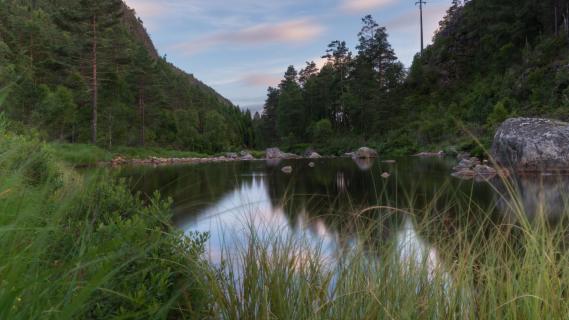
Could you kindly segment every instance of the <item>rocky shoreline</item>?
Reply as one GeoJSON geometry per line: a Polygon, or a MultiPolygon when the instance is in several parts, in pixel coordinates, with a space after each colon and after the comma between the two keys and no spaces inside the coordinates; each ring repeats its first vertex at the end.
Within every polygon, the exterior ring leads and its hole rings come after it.
{"type": "MultiPolygon", "coordinates": [[[[103,165],[109,165],[113,167],[125,166],[129,165],[134,166],[159,166],[174,165],[191,164],[214,163],[228,162],[249,161],[275,161],[295,159],[305,159],[310,160],[339,158],[336,156],[323,156],[312,150],[308,150],[302,155],[298,155],[290,153],[286,153],[277,148],[268,148],[265,153],[265,157],[261,158],[255,158],[249,151],[242,151],[238,153],[227,153],[223,156],[209,157],[200,158],[196,157],[184,158],[174,158],[152,157],[144,159],[133,159],[118,155],[110,161],[100,163],[103,165]]],[[[372,149],[363,147],[352,153],[349,153],[343,156],[357,159],[365,159],[378,157],[378,152],[372,149]]]]}

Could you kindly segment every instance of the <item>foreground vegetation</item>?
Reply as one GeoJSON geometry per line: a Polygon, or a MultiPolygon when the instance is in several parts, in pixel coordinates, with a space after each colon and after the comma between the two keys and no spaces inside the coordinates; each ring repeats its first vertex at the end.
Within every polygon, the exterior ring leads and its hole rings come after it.
{"type": "Polygon", "coordinates": [[[567,293],[569,286],[569,254],[566,241],[569,230],[565,217],[557,224],[549,224],[548,210],[535,212],[535,220],[529,221],[519,199],[509,199],[510,190],[505,192],[510,207],[505,216],[496,216],[492,207],[480,208],[466,195],[455,194],[451,200],[437,197],[424,207],[395,208],[383,207],[371,208],[366,212],[342,213],[321,219],[338,221],[337,228],[346,247],[339,257],[321,245],[315,245],[310,237],[294,238],[287,234],[256,232],[252,231],[249,242],[243,245],[242,250],[236,251],[233,244],[228,244],[225,253],[226,264],[221,279],[212,283],[214,297],[224,318],[239,319],[249,318],[262,319],[556,319],[565,318],[569,308],[567,293]]]}
{"type": "Polygon", "coordinates": [[[170,202],[161,200],[158,195],[143,199],[140,195],[132,195],[123,183],[113,181],[106,175],[90,175],[89,180],[56,161],[50,149],[37,140],[14,135],[5,131],[2,123],[0,130],[0,209],[0,318],[5,319],[96,319],[187,318],[204,313],[208,292],[204,286],[201,270],[209,267],[201,258],[205,235],[185,237],[170,225],[170,202]]]}
{"type": "MultiPolygon", "coordinates": [[[[321,245],[310,240],[276,232],[264,234],[251,230],[248,243],[239,248],[227,243],[222,265],[212,265],[204,260],[205,235],[196,234],[184,236],[170,225],[170,203],[157,195],[147,198],[131,194],[124,184],[111,180],[106,174],[81,176],[55,160],[51,148],[34,139],[14,135],[2,129],[0,133],[0,209],[0,317],[8,319],[48,318],[57,319],[223,318],[228,319],[348,319],[473,318],[486,319],[523,318],[527,319],[564,318],[569,309],[566,293],[569,288],[569,253],[566,249],[568,230],[565,219],[554,225],[547,222],[548,211],[532,212],[536,218],[530,222],[520,200],[508,198],[509,214],[496,217],[493,207],[479,208],[467,195],[456,193],[449,199],[442,199],[443,192],[423,206],[416,205],[411,194],[407,206],[379,207],[349,212],[331,212],[325,219],[335,221],[335,228],[346,245],[344,254],[335,258],[321,245]],[[414,236],[406,237],[410,229],[414,236]]],[[[378,201],[390,205],[389,201],[380,195],[378,201]]],[[[505,196],[516,193],[511,189],[504,191],[505,196]]]]}

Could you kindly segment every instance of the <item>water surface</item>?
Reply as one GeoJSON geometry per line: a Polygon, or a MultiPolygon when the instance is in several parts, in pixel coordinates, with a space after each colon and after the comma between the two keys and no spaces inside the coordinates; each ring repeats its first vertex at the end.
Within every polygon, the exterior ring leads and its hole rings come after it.
{"type": "Polygon", "coordinates": [[[522,206],[530,217],[546,214],[554,222],[565,212],[565,195],[569,189],[566,178],[557,176],[543,176],[521,177],[514,179],[512,186],[521,195],[519,201],[512,201],[505,186],[497,179],[488,182],[464,181],[450,176],[452,166],[457,162],[453,159],[432,159],[402,158],[392,165],[381,161],[363,162],[346,159],[329,159],[315,160],[316,167],[311,168],[308,160],[234,162],[158,167],[129,167],[120,169],[120,175],[129,178],[132,188],[145,194],[160,193],[174,200],[174,223],[187,232],[209,232],[208,255],[212,262],[220,263],[224,250],[231,250],[232,246],[246,248],[252,229],[259,237],[269,237],[275,233],[308,240],[324,257],[336,260],[352,247],[362,243],[353,222],[363,216],[381,223],[382,227],[374,236],[373,243],[380,244],[392,240],[400,246],[402,256],[416,255],[437,261],[437,249],[415,230],[415,223],[425,208],[439,213],[450,220],[459,218],[467,206],[478,206],[488,213],[490,219],[499,219],[509,215],[515,220],[511,207],[522,206]],[[293,167],[293,174],[282,173],[281,168],[288,165],[293,167]],[[401,208],[397,215],[384,207],[401,208]],[[391,176],[386,179],[380,176],[386,171],[391,176]]]}

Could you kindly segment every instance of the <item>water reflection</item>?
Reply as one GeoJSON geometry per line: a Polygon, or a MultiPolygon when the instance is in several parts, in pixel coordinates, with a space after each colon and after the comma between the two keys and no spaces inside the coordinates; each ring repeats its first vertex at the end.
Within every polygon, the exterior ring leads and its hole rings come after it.
{"type": "Polygon", "coordinates": [[[564,175],[549,175],[534,174],[528,175],[512,177],[508,182],[498,181],[493,182],[501,196],[498,202],[498,206],[503,214],[514,220],[519,220],[519,212],[523,212],[528,218],[531,221],[539,217],[543,218],[552,223],[558,222],[566,215],[569,202],[569,177],[564,175]]]}
{"type": "MultiPolygon", "coordinates": [[[[508,196],[507,187],[500,179],[488,182],[462,181],[449,176],[455,161],[451,159],[399,159],[396,164],[387,164],[380,161],[361,163],[348,159],[319,159],[314,168],[309,167],[309,160],[285,160],[278,162],[254,162],[206,164],[191,166],[148,168],[125,168],[119,174],[131,180],[135,189],[149,195],[157,190],[174,200],[175,223],[185,230],[210,232],[209,253],[211,261],[219,264],[225,244],[241,249],[246,248],[252,227],[259,237],[267,237],[278,232],[282,236],[306,239],[309,250],[319,250],[324,259],[337,261],[349,248],[366,246],[375,251],[387,243],[397,242],[401,261],[426,262],[432,272],[440,268],[439,253],[434,245],[436,236],[447,239],[452,236],[452,229],[443,221],[441,230],[428,235],[418,235],[412,218],[402,215],[394,215],[376,210],[366,214],[365,218],[377,224],[370,237],[362,238],[358,232],[357,222],[362,216],[362,209],[377,205],[401,208],[422,208],[430,206],[437,212],[444,212],[449,221],[462,219],[460,208],[475,206],[488,209],[495,217],[514,217],[521,207],[530,218],[540,214],[555,222],[566,214],[569,179],[562,176],[519,177],[509,182],[520,195],[518,200],[508,196]],[[292,175],[283,174],[280,169],[288,164],[295,168],[292,175]],[[391,174],[390,179],[382,179],[379,175],[385,171],[391,174]],[[456,203],[457,199],[466,199],[467,203],[462,206],[456,203]]],[[[298,255],[310,255],[309,251],[298,255]]]]}

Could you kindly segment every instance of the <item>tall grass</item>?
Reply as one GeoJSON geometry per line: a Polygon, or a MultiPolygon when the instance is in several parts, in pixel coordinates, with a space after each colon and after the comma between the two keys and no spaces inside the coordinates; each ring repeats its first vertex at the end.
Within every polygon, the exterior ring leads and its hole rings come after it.
{"type": "Polygon", "coordinates": [[[407,207],[375,207],[349,214],[340,212],[337,219],[351,218],[350,236],[357,239],[339,256],[329,256],[321,247],[302,237],[295,237],[275,232],[268,237],[251,226],[248,242],[239,250],[234,250],[234,244],[228,244],[225,250],[224,261],[215,272],[209,275],[214,302],[221,318],[232,319],[564,319],[569,313],[569,253],[565,243],[569,232],[565,219],[554,225],[547,220],[547,211],[541,212],[531,222],[514,187],[509,186],[502,195],[509,206],[510,216],[497,216],[493,207],[481,208],[467,195],[456,194],[450,199],[442,199],[444,191],[422,207],[410,200],[407,207]],[[402,222],[397,229],[387,228],[385,221],[394,219],[402,222]]]}
{"type": "Polygon", "coordinates": [[[146,200],[131,194],[124,184],[115,182],[105,175],[91,175],[88,180],[60,163],[52,151],[39,141],[11,134],[4,130],[4,124],[0,123],[0,230],[0,319],[156,319],[200,317],[208,313],[209,295],[205,286],[202,269],[209,268],[202,259],[204,236],[184,237],[170,225],[170,202],[161,200],[157,195],[146,200]]]}

